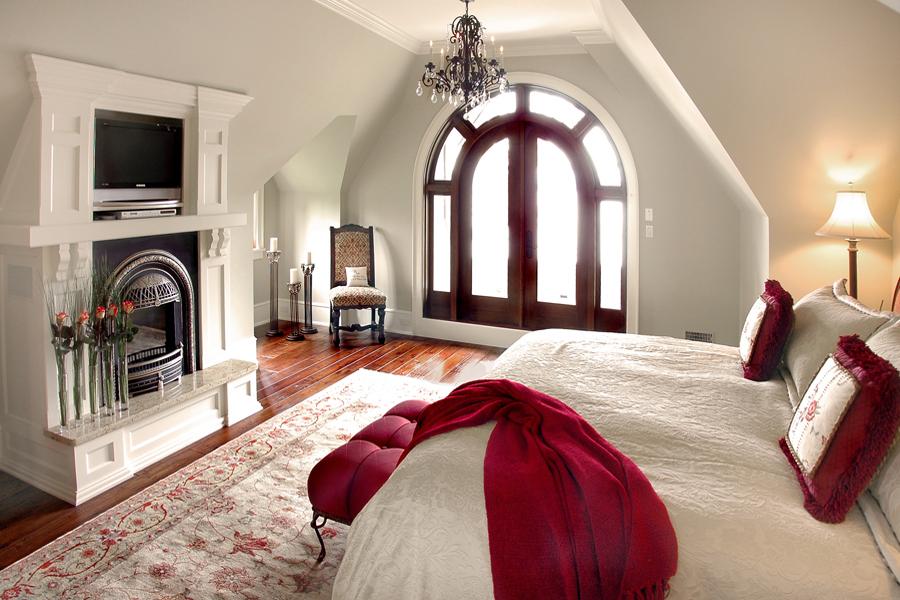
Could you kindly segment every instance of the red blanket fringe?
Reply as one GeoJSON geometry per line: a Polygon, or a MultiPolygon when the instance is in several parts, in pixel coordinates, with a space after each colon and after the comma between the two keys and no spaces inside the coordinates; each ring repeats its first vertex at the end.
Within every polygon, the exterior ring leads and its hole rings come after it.
{"type": "Polygon", "coordinates": [[[461,385],[446,398],[430,406],[421,414],[414,437],[403,457],[419,443],[441,433],[496,420],[485,454],[484,482],[494,594],[497,600],[553,599],[655,600],[665,598],[669,581],[677,569],[677,541],[666,508],[640,469],[564,403],[523,385],[506,380],[483,380],[461,385]]]}

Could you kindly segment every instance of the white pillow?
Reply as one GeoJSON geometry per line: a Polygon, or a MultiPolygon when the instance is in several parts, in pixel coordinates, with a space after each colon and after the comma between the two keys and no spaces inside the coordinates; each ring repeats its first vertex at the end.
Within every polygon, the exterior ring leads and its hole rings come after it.
{"type": "Polygon", "coordinates": [[[865,341],[880,327],[890,320],[892,314],[869,309],[847,294],[843,279],[833,285],[815,290],[797,302],[794,307],[795,321],[793,331],[786,347],[784,361],[794,380],[798,394],[802,397],[841,336],[855,334],[865,341]]]}
{"type": "MultiPolygon", "coordinates": [[[[894,446],[888,453],[884,461],[869,486],[870,490],[896,535],[900,533],[900,443],[895,440],[894,446]]],[[[887,360],[896,368],[900,369],[900,320],[890,326],[880,330],[867,341],[867,345],[874,353],[887,360]]],[[[893,542],[894,546],[898,546],[898,541],[895,536],[893,542]]],[[[865,513],[867,508],[861,504],[865,513]]]]}
{"type": "Polygon", "coordinates": [[[753,351],[753,347],[766,312],[768,304],[760,296],[751,308],[745,321],[740,340],[739,349],[741,360],[745,363],[749,362],[751,356],[753,351]]]}
{"type": "Polygon", "coordinates": [[[346,267],[346,285],[349,287],[367,287],[369,286],[367,274],[367,267],[346,267]]]}

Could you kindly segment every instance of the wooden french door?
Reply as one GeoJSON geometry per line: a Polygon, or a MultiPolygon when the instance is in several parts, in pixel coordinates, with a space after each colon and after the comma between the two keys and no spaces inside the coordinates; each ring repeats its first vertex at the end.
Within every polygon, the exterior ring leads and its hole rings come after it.
{"type": "Polygon", "coordinates": [[[548,120],[538,119],[511,119],[479,137],[466,153],[452,190],[459,206],[456,304],[458,320],[531,329],[551,327],[593,328],[595,319],[596,259],[596,205],[591,168],[575,145],[579,143],[548,120]]]}

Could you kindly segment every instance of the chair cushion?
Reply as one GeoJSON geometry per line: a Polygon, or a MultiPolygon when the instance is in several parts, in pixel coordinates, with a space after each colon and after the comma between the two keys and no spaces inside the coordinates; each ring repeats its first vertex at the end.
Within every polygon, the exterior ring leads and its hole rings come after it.
{"type": "Polygon", "coordinates": [[[373,287],[338,286],[331,289],[329,297],[332,305],[337,308],[343,307],[364,306],[383,306],[386,302],[386,295],[378,289],[373,287]]]}
{"type": "Polygon", "coordinates": [[[408,445],[416,425],[417,417],[429,403],[421,400],[409,400],[396,405],[383,416],[361,430],[346,443],[335,449],[316,464],[310,473],[308,481],[308,494],[314,509],[330,518],[350,523],[393,472],[403,451],[408,445]]]}

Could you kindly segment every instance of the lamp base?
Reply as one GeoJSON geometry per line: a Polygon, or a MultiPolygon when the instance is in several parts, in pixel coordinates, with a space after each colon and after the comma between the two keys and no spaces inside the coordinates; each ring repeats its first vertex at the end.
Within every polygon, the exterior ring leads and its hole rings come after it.
{"type": "Polygon", "coordinates": [[[854,298],[858,298],[857,279],[857,256],[858,250],[857,246],[858,240],[854,239],[848,239],[848,252],[849,266],[848,289],[848,294],[854,298]]]}

